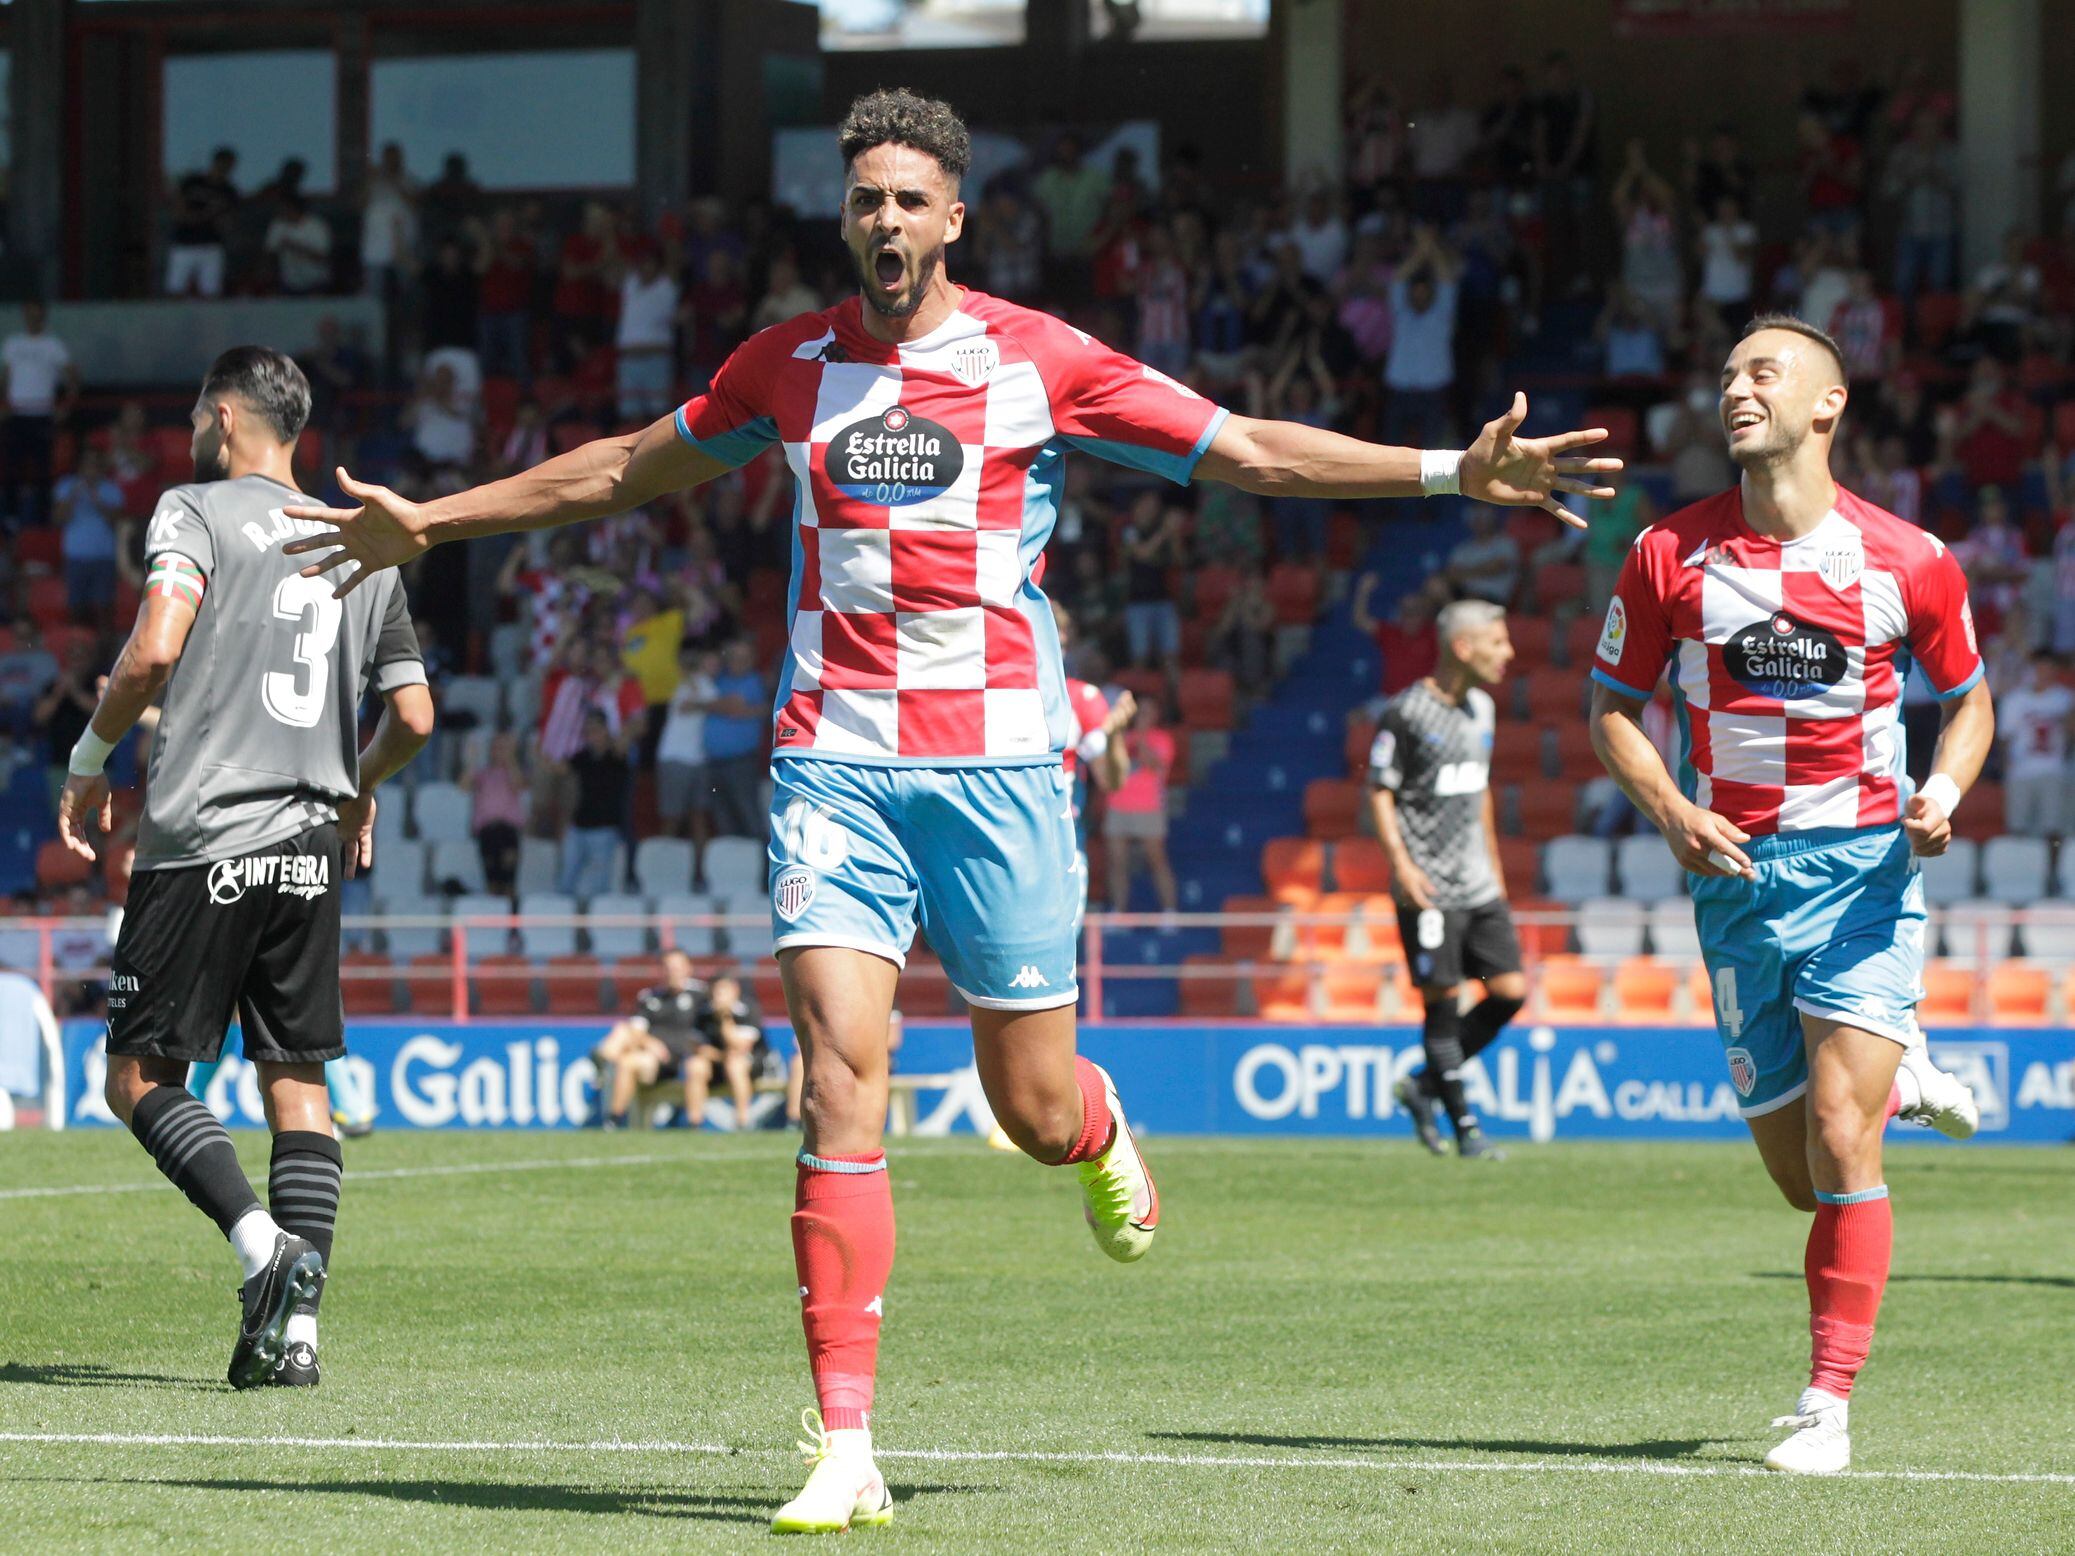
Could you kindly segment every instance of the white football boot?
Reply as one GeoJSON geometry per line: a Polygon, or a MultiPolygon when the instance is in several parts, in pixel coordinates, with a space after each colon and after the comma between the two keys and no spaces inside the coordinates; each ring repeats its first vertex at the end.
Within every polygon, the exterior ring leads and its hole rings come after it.
{"type": "Polygon", "coordinates": [[[1796,1427],[1793,1434],[1769,1452],[1763,1462],[1767,1470],[1793,1474],[1826,1475],[1844,1472],[1850,1465],[1850,1441],[1848,1429],[1848,1401],[1811,1387],[1801,1394],[1795,1413],[1774,1419],[1774,1427],[1796,1427]]]}
{"type": "Polygon", "coordinates": [[[1930,1058],[1923,1032],[1917,1029],[1914,1042],[1904,1049],[1898,1069],[1897,1083],[1904,1104],[1896,1116],[1960,1141],[1974,1136],[1979,1124],[1979,1107],[1969,1087],[1957,1077],[1938,1068],[1930,1058]]]}
{"type": "Polygon", "coordinates": [[[803,1490],[774,1514],[770,1526],[773,1533],[838,1534],[852,1528],[884,1526],[892,1523],[894,1508],[888,1487],[873,1460],[869,1430],[824,1431],[818,1410],[803,1410],[802,1424],[809,1437],[798,1444],[812,1468],[803,1490]]]}

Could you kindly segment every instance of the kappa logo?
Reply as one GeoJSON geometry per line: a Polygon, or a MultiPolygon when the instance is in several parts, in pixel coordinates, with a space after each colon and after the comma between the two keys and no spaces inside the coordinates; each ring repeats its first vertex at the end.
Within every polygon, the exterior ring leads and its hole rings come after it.
{"type": "Polygon", "coordinates": [[[876,1317],[883,1317],[883,1295],[876,1295],[864,1308],[864,1312],[876,1317]]]}
{"type": "Polygon", "coordinates": [[[1026,964],[1021,967],[1017,973],[1010,981],[1010,988],[1024,989],[1050,987],[1050,981],[1034,966],[1026,964]]]}
{"type": "Polygon", "coordinates": [[[1752,1054],[1745,1048],[1739,1046],[1729,1048],[1725,1054],[1731,1080],[1740,1096],[1749,1097],[1757,1082],[1757,1068],[1752,1054]]]}
{"type": "Polygon", "coordinates": [[[1625,646],[1628,626],[1625,602],[1617,595],[1610,601],[1602,633],[1597,648],[1598,656],[1614,666],[1620,663],[1625,646]]]}
{"type": "Polygon", "coordinates": [[[817,878],[814,872],[803,867],[796,866],[783,871],[774,882],[772,893],[774,911],[788,924],[796,922],[815,898],[817,887],[817,878]]]}
{"type": "Polygon", "coordinates": [[[272,889],[310,901],[325,894],[330,885],[329,859],[320,855],[266,855],[215,862],[210,868],[206,886],[213,905],[232,905],[252,890],[272,889]]]}

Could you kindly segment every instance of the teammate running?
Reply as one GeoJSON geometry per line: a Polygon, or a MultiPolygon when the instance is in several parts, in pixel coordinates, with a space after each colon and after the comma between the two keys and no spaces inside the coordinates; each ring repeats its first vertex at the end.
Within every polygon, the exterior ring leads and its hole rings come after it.
{"type": "Polygon", "coordinates": [[[793,1242],[820,1419],[810,1422],[812,1475],[773,1528],[828,1531],[892,1518],[867,1426],[895,1227],[884,1153],[888,1017],[909,942],[922,928],[971,1009],[977,1070],[998,1121],[1025,1153],[1078,1172],[1087,1219],[1103,1252],[1123,1262],[1144,1256],[1157,1228],[1160,1203],[1108,1075],[1075,1053],[1075,851],[1060,753],[1073,737],[1056,632],[1036,575],[1058,508],[1066,452],[1078,449],[1181,483],[1200,476],[1276,494],[1358,498],[1450,492],[1561,511],[1559,492],[1612,495],[1597,479],[1620,461],[1567,455],[1604,432],[1521,439],[1522,397],[1464,453],[1385,448],[1303,425],[1233,417],[1188,389],[1049,316],[954,285],[944,271],[946,246],[961,235],[970,136],[950,107],[896,89],[858,99],[838,133],[846,178],[841,227],[863,295],[762,331],[735,351],[704,394],[646,430],[590,443],[508,479],[421,505],[340,474],[358,508],[296,510],[330,526],[289,551],[325,554],[310,575],[356,564],[341,593],[441,541],[596,519],[713,478],[780,444],[796,482],[789,643],[776,697],[770,863],[776,949],[807,1072],[793,1242]]]}
{"type": "Polygon", "coordinates": [[[1435,1116],[1438,1106],[1452,1123],[1461,1158],[1502,1157],[1484,1138],[1464,1094],[1460,1068],[1486,1048],[1520,1010],[1527,994],[1519,946],[1507,901],[1488,776],[1496,710],[1488,689],[1501,682],[1514,653],[1501,606],[1465,599],[1442,608],[1436,624],[1440,660],[1435,671],[1387,703],[1370,752],[1370,798],[1376,831],[1389,860],[1402,940],[1424,1003],[1425,1070],[1398,1082],[1393,1093],[1409,1114],[1421,1143],[1434,1155],[1446,1154],[1435,1116]],[[1468,976],[1483,980],[1487,995],[1466,1013],[1462,1010],[1463,983],[1468,976]]]}
{"type": "Polygon", "coordinates": [[[1833,484],[1829,457],[1848,398],[1844,361],[1831,337],[1795,318],[1772,314],[1752,321],[1723,369],[1720,414],[1741,485],[1675,514],[1639,535],[1609,606],[1593,672],[1592,738],[1604,764],[1687,869],[1729,1073],[1765,1165],[1791,1205],[1815,1213],[1805,1258],[1812,1340],[1811,1383],[1784,1424],[1796,1430],[1764,1460],[1771,1470],[1829,1474],[1849,1466],[1848,1396],[1867,1355],[1890,1260],[1893,1223],[1880,1158],[1884,1120],[1899,1115],[1964,1139],[1979,1117],[1966,1087],[1930,1064],[1918,1023],[1926,903],[1916,858],[1945,852],[1952,817],[1993,742],[1993,714],[1960,565],[1936,538],[1833,484]],[[1912,794],[1905,772],[1898,653],[1907,649],[1946,705],[1929,779],[1912,794]],[[1640,725],[1642,711],[1667,664],[1685,744],[1677,783],[1640,725]]]}
{"type": "Polygon", "coordinates": [[[214,361],[192,412],[195,481],[161,497],[146,538],[147,580],[137,620],[89,725],[72,752],[57,819],[66,846],[90,861],[89,824],[111,828],[105,759],[163,690],[129,895],[110,978],[106,1099],[175,1185],[227,1235],[243,1267],[242,1321],[227,1375],[234,1386],[317,1384],[316,1315],[332,1247],[342,1176],[323,1067],[343,1054],[339,880],[371,862],[376,787],[409,761],[433,731],[433,707],[401,584],[393,575],[343,605],[281,554],[280,542],[300,530],[282,511],[297,500],[291,459],[310,408],[310,388],[292,359],[262,347],[235,347],[214,361]],[[190,1064],[215,1061],[236,1018],[273,1134],[267,1208],[261,1207],[221,1123],[184,1085],[190,1064]],[[387,704],[369,746],[356,751],[361,701],[370,683],[387,704]]]}
{"type": "MultiPolygon", "coordinates": [[[[1090,881],[1086,848],[1087,797],[1091,787],[1104,793],[1113,792],[1129,773],[1129,761],[1119,734],[1130,725],[1137,705],[1130,691],[1122,691],[1113,707],[1099,686],[1069,675],[1063,681],[1074,729],[1061,755],[1070,798],[1075,834],[1075,870],[1077,874],[1077,925],[1085,915],[1090,881]]],[[[1064,665],[1073,648],[1073,625],[1069,612],[1055,599],[1050,604],[1064,665]]]]}

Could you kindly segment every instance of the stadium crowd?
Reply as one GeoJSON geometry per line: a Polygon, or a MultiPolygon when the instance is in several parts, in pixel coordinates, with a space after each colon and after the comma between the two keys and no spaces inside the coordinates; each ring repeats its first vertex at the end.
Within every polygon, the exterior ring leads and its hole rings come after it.
{"type": "MultiPolygon", "coordinates": [[[[2056,835],[2066,822],[2075,589],[2075,157],[2061,171],[2058,231],[2010,234],[1994,262],[1962,274],[1953,91],[1916,63],[1878,84],[1843,60],[1801,97],[1790,200],[1760,198],[1770,177],[1734,120],[1678,145],[1607,144],[1590,85],[1554,54],[1534,68],[1507,67],[1482,103],[1459,100],[1451,82],[1360,81],[1347,96],[1345,174],[1262,194],[1223,188],[1190,146],[1172,146],[1156,171],[1062,133],[1028,165],[974,190],[953,275],[985,291],[1050,309],[1232,407],[1428,447],[1463,442],[1501,384],[1529,386],[1541,414],[1592,413],[1637,472],[1586,533],[1464,506],[1460,541],[1427,580],[1361,578],[1352,590],[1357,623],[1377,635],[1388,693],[1431,665],[1433,609],[1451,595],[1492,599],[1556,624],[1601,608],[1629,542],[1660,512],[1731,482],[1715,408],[1719,361],[1753,311],[1780,307],[1827,327],[1843,345],[1854,379],[1844,483],[1949,540],[1965,561],[2005,709],[2009,829],[2056,835]]],[[[393,327],[377,348],[328,320],[303,363],[316,395],[306,462],[431,495],[525,466],[607,429],[654,419],[700,388],[748,333],[856,290],[824,214],[704,199],[645,223],[618,200],[503,199],[478,187],[459,154],[423,182],[390,145],[352,201],[314,197],[295,158],[247,193],[228,150],[170,191],[162,279],[168,295],[368,293],[385,301],[393,327]]],[[[488,892],[512,892],[527,838],[560,844],[554,885],[577,898],[608,892],[634,839],[760,837],[762,764],[791,550],[786,475],[772,454],[725,480],[582,530],[448,547],[417,563],[411,589],[434,686],[490,688],[446,699],[441,736],[412,778],[459,785],[488,892]]],[[[1110,803],[1163,812],[1187,752],[1161,727],[1214,685],[1225,715],[1273,692],[1280,628],[1301,622],[1358,569],[1366,544],[1356,517],[1313,500],[1155,487],[1109,466],[1073,462],[1045,579],[1076,625],[1073,675],[1133,690],[1141,710],[1127,739],[1147,779],[1110,803]]],[[[85,399],[61,336],[34,304],[1,347],[0,514],[11,534],[0,590],[13,615],[0,650],[0,728],[8,764],[54,786],[139,589],[142,529],[157,489],[188,476],[179,404],[85,399]]],[[[89,880],[47,854],[18,907],[83,909],[122,889],[120,866],[89,880]]]]}

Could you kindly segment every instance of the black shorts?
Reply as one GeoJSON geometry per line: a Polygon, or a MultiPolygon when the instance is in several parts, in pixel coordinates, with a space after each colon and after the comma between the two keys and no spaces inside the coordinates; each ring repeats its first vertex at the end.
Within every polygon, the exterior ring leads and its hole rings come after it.
{"type": "Polygon", "coordinates": [[[340,971],[340,847],[335,826],[327,824],[249,856],[193,867],[140,871],[132,882],[111,966],[108,1054],[210,1063],[218,1058],[233,1019],[241,1026],[243,1052],[250,1061],[317,1064],[345,1054],[340,971]]]}
{"type": "Polygon", "coordinates": [[[1472,909],[1420,909],[1401,903],[1398,908],[1401,937],[1413,983],[1423,988],[1452,987],[1469,978],[1485,979],[1522,970],[1522,958],[1510,910],[1505,900],[1499,899],[1472,909]]]}

